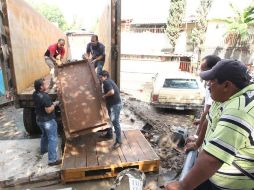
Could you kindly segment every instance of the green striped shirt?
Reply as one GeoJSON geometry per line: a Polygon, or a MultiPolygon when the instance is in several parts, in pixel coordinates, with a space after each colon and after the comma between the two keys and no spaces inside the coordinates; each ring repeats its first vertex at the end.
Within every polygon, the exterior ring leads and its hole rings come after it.
{"type": "Polygon", "coordinates": [[[224,162],[222,166],[209,180],[222,189],[254,189],[254,180],[253,180],[246,176],[234,166],[232,165],[233,161],[245,170],[254,175],[254,84],[251,84],[234,95],[227,101],[221,104],[215,102],[212,106],[208,118],[208,128],[206,133],[205,144],[203,147],[204,150],[224,162]]]}

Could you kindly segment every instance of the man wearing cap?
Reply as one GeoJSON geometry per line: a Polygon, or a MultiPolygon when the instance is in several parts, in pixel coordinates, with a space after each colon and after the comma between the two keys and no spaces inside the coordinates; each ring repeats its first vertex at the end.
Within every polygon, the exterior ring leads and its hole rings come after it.
{"type": "Polygon", "coordinates": [[[172,182],[165,185],[167,190],[190,190],[195,189],[200,190],[235,189],[248,189],[250,190],[254,188],[254,103],[254,84],[250,84],[250,77],[247,70],[247,67],[239,61],[235,60],[222,60],[215,65],[211,70],[202,72],[200,73],[200,77],[208,82],[211,94],[213,100],[220,103],[220,109],[221,113],[211,119],[214,126],[213,130],[206,134],[206,142],[194,165],[187,175],[180,181],[172,182]]]}

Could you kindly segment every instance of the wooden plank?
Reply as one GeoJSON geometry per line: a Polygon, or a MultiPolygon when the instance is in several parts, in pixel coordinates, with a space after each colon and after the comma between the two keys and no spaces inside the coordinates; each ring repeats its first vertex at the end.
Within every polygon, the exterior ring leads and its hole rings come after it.
{"type": "Polygon", "coordinates": [[[105,140],[97,141],[96,147],[97,153],[98,162],[100,166],[103,166],[115,164],[120,164],[121,162],[120,158],[118,154],[118,151],[114,149],[112,149],[113,143],[114,143],[112,138],[111,140],[105,140]]]}
{"type": "Polygon", "coordinates": [[[65,182],[79,181],[84,180],[99,179],[117,176],[117,175],[120,171],[119,170],[120,167],[123,170],[128,168],[132,168],[134,167],[144,172],[151,172],[158,171],[159,169],[159,162],[158,160],[155,160],[151,161],[145,161],[124,163],[120,165],[116,165],[100,168],[93,168],[89,170],[83,169],[82,171],[82,169],[75,171],[63,171],[62,174],[62,180],[65,182]],[[91,172],[92,171],[97,171],[98,173],[99,174],[93,175],[82,175],[87,172],[91,172]],[[105,172],[105,169],[109,169],[107,170],[105,172]],[[102,174],[100,174],[101,171],[102,174]],[[106,172],[109,171],[111,172],[106,172]]]}
{"type": "Polygon", "coordinates": [[[67,169],[74,168],[75,164],[75,160],[76,148],[71,144],[66,143],[65,148],[63,159],[64,161],[63,160],[63,164],[62,168],[64,169],[67,169]]]}
{"type": "Polygon", "coordinates": [[[130,134],[129,135],[133,136],[137,141],[146,158],[149,160],[154,160],[158,159],[158,157],[151,146],[145,138],[140,131],[136,130],[131,130],[127,132],[130,134]]]}
{"type": "Polygon", "coordinates": [[[117,150],[118,154],[119,157],[122,163],[123,163],[127,162],[126,158],[125,158],[123,153],[121,147],[119,147],[115,150],[117,150]]]}
{"type": "Polygon", "coordinates": [[[124,132],[122,132],[122,144],[121,149],[126,160],[126,162],[133,162],[138,160],[138,159],[135,155],[135,154],[129,145],[127,140],[124,134],[124,132]]]}
{"type": "Polygon", "coordinates": [[[97,154],[96,147],[96,134],[90,134],[92,135],[87,135],[83,137],[84,142],[87,146],[86,147],[86,153],[87,157],[85,158],[87,158],[86,163],[87,161],[87,167],[93,167],[98,166],[97,154]]]}
{"type": "Polygon", "coordinates": [[[125,131],[127,132],[124,132],[124,134],[131,148],[132,149],[134,154],[138,160],[139,161],[143,160],[142,161],[149,159],[144,155],[144,154],[142,150],[137,141],[137,138],[140,138],[137,136],[132,136],[131,132],[130,134],[129,131],[125,131]]]}
{"type": "Polygon", "coordinates": [[[78,154],[76,155],[75,162],[75,167],[78,168],[83,168],[87,166],[86,159],[87,161],[86,156],[87,156],[86,153],[86,147],[84,147],[88,145],[82,144],[77,146],[78,154]]]}
{"type": "Polygon", "coordinates": [[[143,172],[147,172],[158,171],[159,167],[159,158],[153,151],[153,150],[140,131],[124,131],[122,135],[123,142],[122,146],[114,150],[110,149],[113,143],[113,140],[104,140],[99,138],[97,134],[92,134],[81,137],[72,141],[72,146],[68,145],[67,146],[65,153],[63,165],[61,173],[62,179],[65,182],[77,181],[95,179],[99,179],[116,176],[119,172],[125,169],[130,168],[137,168],[143,172]],[[86,162],[82,159],[84,154],[86,155],[87,159],[87,164],[85,168],[82,162],[86,162]],[[68,153],[73,159],[68,159],[68,153]],[[66,160],[68,163],[66,164],[66,160]]]}

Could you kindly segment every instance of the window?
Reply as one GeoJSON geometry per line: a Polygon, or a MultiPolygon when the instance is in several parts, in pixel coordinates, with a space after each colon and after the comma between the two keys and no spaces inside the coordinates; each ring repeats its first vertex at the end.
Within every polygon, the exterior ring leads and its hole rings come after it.
{"type": "Polygon", "coordinates": [[[165,79],[163,86],[163,88],[168,88],[185,89],[197,89],[199,88],[198,85],[197,81],[194,79],[165,79]]]}

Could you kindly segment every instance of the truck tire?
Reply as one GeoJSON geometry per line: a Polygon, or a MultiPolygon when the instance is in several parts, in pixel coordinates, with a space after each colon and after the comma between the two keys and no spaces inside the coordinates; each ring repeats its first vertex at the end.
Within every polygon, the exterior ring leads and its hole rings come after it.
{"type": "Polygon", "coordinates": [[[36,123],[36,119],[35,110],[34,108],[24,108],[23,111],[23,120],[24,126],[26,130],[26,132],[30,135],[37,135],[41,134],[41,132],[39,128],[36,123]]]}

